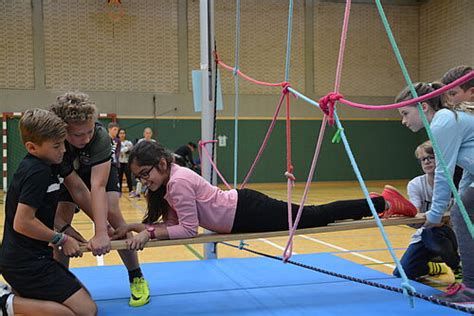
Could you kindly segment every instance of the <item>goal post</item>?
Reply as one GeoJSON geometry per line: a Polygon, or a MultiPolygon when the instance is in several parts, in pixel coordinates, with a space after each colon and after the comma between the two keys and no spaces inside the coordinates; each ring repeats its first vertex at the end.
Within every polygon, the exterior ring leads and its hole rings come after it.
{"type": "MultiPolygon", "coordinates": [[[[2,179],[2,189],[5,193],[9,185],[10,185],[13,175],[21,161],[27,152],[22,143],[19,131],[19,122],[22,116],[23,112],[3,112],[2,115],[2,179]]],[[[99,113],[99,121],[106,127],[109,122],[116,122],[118,116],[114,113],[99,113]]]]}

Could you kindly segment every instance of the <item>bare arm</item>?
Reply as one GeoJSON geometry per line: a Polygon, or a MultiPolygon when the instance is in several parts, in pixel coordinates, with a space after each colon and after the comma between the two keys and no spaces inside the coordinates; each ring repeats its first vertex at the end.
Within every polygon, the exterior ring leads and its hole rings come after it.
{"type": "MultiPolygon", "coordinates": [[[[13,227],[15,231],[33,239],[49,242],[53,239],[55,232],[42,223],[42,222],[35,217],[36,211],[37,209],[30,206],[26,204],[18,203],[17,209],[14,220],[13,227]]],[[[82,256],[79,243],[74,238],[70,237],[66,241],[64,245],[65,254],[69,256],[82,256]]]]}
{"type": "Polygon", "coordinates": [[[50,229],[35,217],[36,209],[28,205],[22,203],[18,203],[17,209],[14,220],[13,227],[15,231],[24,235],[31,238],[43,241],[50,241],[54,235],[54,231],[50,229]]]}
{"type": "Polygon", "coordinates": [[[83,181],[74,170],[64,179],[64,183],[66,187],[71,195],[75,203],[83,210],[92,218],[92,213],[91,194],[89,190],[83,181]]]}
{"type": "Polygon", "coordinates": [[[107,231],[107,225],[108,203],[106,191],[106,186],[110,172],[111,162],[107,160],[107,162],[93,166],[91,172],[91,200],[92,216],[95,226],[95,236],[91,239],[90,244],[94,254],[102,255],[109,252],[111,247],[107,231]]]}
{"type": "MultiPolygon", "coordinates": [[[[131,224],[135,231],[142,229],[139,233],[126,241],[130,250],[143,250],[145,245],[151,238],[150,234],[145,228],[145,224],[131,224]]],[[[155,232],[154,232],[156,239],[169,239],[169,235],[167,229],[162,225],[157,225],[153,224],[155,228],[155,232]]]]}
{"type": "MultiPolygon", "coordinates": [[[[113,240],[125,238],[127,233],[132,231],[143,235],[147,234],[149,236],[148,232],[146,230],[145,224],[139,223],[132,223],[123,226],[116,229],[113,234],[111,239],[113,240]]],[[[169,235],[167,229],[163,226],[165,225],[159,225],[153,224],[155,227],[155,233],[156,239],[169,239],[169,235]]]]}

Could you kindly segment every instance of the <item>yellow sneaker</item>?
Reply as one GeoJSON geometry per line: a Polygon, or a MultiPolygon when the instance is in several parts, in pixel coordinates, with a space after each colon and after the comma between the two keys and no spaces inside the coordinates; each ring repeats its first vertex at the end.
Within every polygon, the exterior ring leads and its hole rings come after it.
{"type": "Polygon", "coordinates": [[[129,301],[129,305],[133,307],[137,307],[142,306],[146,304],[150,301],[150,293],[148,284],[146,280],[142,277],[135,277],[130,285],[131,292],[131,296],[129,301]]]}
{"type": "Polygon", "coordinates": [[[429,274],[430,276],[434,276],[448,273],[448,268],[446,264],[443,263],[431,262],[432,261],[428,262],[429,274]]]}

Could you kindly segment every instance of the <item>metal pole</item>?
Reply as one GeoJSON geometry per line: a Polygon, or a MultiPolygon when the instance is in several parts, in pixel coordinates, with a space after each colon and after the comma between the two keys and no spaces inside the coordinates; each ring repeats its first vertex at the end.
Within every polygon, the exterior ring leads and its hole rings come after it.
{"type": "MultiPolygon", "coordinates": [[[[213,77],[215,72],[212,51],[214,40],[214,0],[200,0],[200,62],[200,66],[202,78],[202,86],[201,103],[202,107],[201,130],[201,139],[204,141],[212,140],[213,135],[213,124],[214,110],[213,105],[214,97],[214,82],[213,77]]],[[[217,249],[214,243],[204,244],[204,259],[213,259],[217,258],[217,249]]],[[[211,163],[204,158],[201,160],[202,175],[207,181],[211,182],[211,163]]],[[[209,151],[212,150],[212,145],[207,143],[206,147],[209,151]]]]}

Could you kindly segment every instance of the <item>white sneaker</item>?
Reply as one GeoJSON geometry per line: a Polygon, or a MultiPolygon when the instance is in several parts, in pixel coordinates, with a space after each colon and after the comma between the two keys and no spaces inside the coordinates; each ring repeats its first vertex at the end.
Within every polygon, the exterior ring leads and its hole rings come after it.
{"type": "Polygon", "coordinates": [[[13,305],[13,299],[14,295],[13,295],[11,287],[7,284],[3,282],[0,281],[0,316],[14,316],[13,305]]]}
{"type": "Polygon", "coordinates": [[[4,296],[3,295],[12,293],[12,291],[11,287],[7,284],[1,281],[0,282],[0,297],[4,296]]]}

